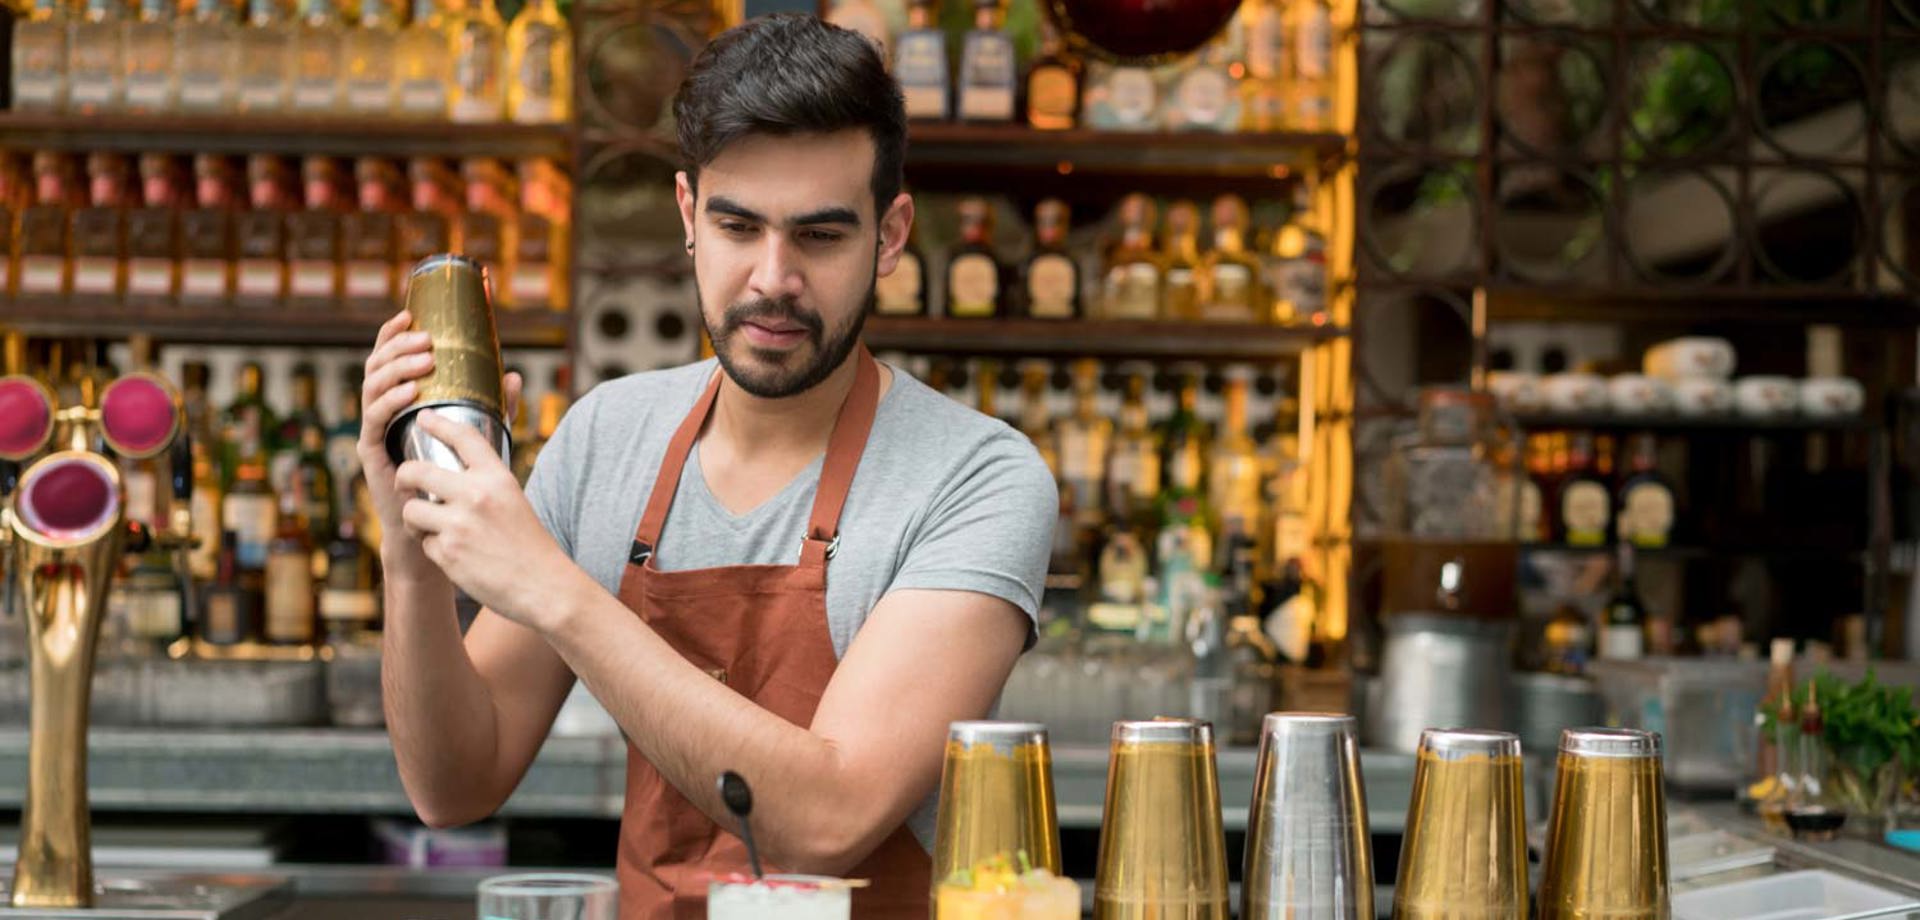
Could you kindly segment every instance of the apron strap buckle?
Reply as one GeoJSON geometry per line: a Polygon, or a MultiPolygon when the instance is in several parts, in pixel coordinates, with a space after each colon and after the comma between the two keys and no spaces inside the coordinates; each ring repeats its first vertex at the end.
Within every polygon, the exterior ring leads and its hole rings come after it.
{"type": "Polygon", "coordinates": [[[643,541],[637,539],[632,542],[629,558],[630,564],[637,565],[644,565],[653,554],[652,546],[643,541]]]}
{"type": "Polygon", "coordinates": [[[837,533],[829,539],[818,536],[810,536],[803,538],[800,548],[801,559],[806,559],[808,544],[813,543],[825,543],[824,558],[831,561],[837,554],[840,543],[840,537],[837,533]]]}

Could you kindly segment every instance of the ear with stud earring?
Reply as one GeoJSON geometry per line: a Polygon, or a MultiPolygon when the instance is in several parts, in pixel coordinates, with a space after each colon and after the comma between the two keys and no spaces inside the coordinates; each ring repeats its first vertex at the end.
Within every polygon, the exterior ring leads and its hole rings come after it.
{"type": "Polygon", "coordinates": [[[694,249],[694,242],[690,239],[685,242],[685,249],[687,253],[692,253],[694,249]]]}

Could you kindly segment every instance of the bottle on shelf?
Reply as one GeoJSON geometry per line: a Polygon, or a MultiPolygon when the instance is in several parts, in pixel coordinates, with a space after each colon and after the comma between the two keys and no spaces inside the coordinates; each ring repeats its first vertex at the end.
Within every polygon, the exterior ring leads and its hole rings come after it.
{"type": "Polygon", "coordinates": [[[170,155],[149,153],[139,157],[142,204],[128,213],[127,220],[127,302],[131,305],[155,305],[173,303],[179,290],[180,217],[183,203],[176,162],[170,155]]]}
{"type": "Polygon", "coordinates": [[[12,39],[11,93],[14,108],[24,111],[58,112],[68,108],[69,62],[68,33],[70,26],[67,4],[61,0],[34,0],[25,17],[15,22],[12,39]]]}
{"type": "Polygon", "coordinates": [[[303,209],[287,214],[287,286],[289,306],[297,309],[322,310],[334,307],[340,300],[340,272],[343,261],[341,188],[343,179],[339,162],[330,157],[314,156],[303,159],[301,166],[303,209]]]}
{"type": "Polygon", "coordinates": [[[541,450],[550,441],[569,406],[570,374],[564,366],[556,372],[553,388],[542,394],[538,404],[535,429],[516,440],[512,467],[523,486],[530,474],[541,450]]]}
{"type": "Polygon", "coordinates": [[[358,374],[354,373],[345,379],[340,395],[337,421],[327,431],[324,449],[327,467],[334,485],[335,507],[334,512],[336,519],[344,522],[356,518],[354,499],[356,484],[363,470],[357,452],[357,444],[361,427],[361,400],[358,374]]]}
{"type": "Polygon", "coordinates": [[[358,526],[352,517],[343,517],[326,548],[327,562],[325,580],[319,596],[318,613],[326,625],[327,642],[332,645],[354,641],[361,635],[375,630],[380,616],[380,599],[377,584],[377,562],[360,538],[358,526]]]}
{"type": "Polygon", "coordinates": [[[1043,362],[1032,362],[1021,369],[1022,402],[1018,428],[1033,444],[1056,479],[1060,478],[1060,463],[1052,433],[1054,420],[1047,398],[1049,370],[1043,362]]]}
{"type": "Polygon", "coordinates": [[[238,567],[243,576],[264,574],[271,542],[278,528],[278,512],[275,495],[268,480],[266,452],[257,442],[245,442],[238,448],[243,458],[237,465],[233,483],[224,493],[221,519],[230,534],[238,567]]]}
{"type": "Polygon", "coordinates": [[[1518,500],[1520,505],[1517,528],[1519,542],[1526,543],[1543,543],[1553,540],[1551,521],[1546,511],[1546,497],[1554,492],[1554,484],[1552,439],[1549,435],[1535,434],[1528,437],[1526,443],[1526,479],[1519,484],[1518,500]]]}
{"type": "Polygon", "coordinates": [[[264,638],[268,643],[278,645],[309,645],[315,640],[315,589],[313,575],[312,549],[306,524],[300,515],[297,496],[288,491],[280,496],[278,527],[268,547],[265,574],[266,591],[264,617],[264,638]]]}
{"type": "Polygon", "coordinates": [[[1209,503],[1219,524],[1221,547],[1237,537],[1251,541],[1257,539],[1262,525],[1264,485],[1259,447],[1251,436],[1248,424],[1248,381],[1238,376],[1226,380],[1224,391],[1224,419],[1209,449],[1207,462],[1209,503]]]}
{"type": "Polygon", "coordinates": [[[190,505],[191,531],[199,543],[188,553],[188,569],[197,584],[204,585],[215,580],[226,529],[222,519],[224,508],[224,488],[221,481],[219,457],[221,446],[214,437],[199,435],[202,430],[211,431],[211,422],[205,418],[205,388],[208,372],[205,364],[189,364],[183,371],[190,392],[197,383],[202,423],[193,423],[194,401],[188,401],[190,415],[189,430],[196,432],[191,445],[191,459],[194,490],[190,505]]]}
{"type": "Polygon", "coordinates": [[[940,27],[936,0],[910,0],[908,12],[908,29],[899,37],[893,72],[901,87],[908,118],[916,120],[944,121],[949,118],[950,96],[946,34],[940,27]]]}
{"type": "Polygon", "coordinates": [[[1197,416],[1199,381],[1189,374],[1179,385],[1175,411],[1161,424],[1159,440],[1160,450],[1161,486],[1159,498],[1161,535],[1157,546],[1163,590],[1177,591],[1176,576],[1184,564],[1196,572],[1210,569],[1213,563],[1212,510],[1208,504],[1207,447],[1211,440],[1207,424],[1197,416]],[[1169,554],[1185,553],[1190,557],[1186,563],[1170,563],[1169,554]]]}
{"type": "Polygon", "coordinates": [[[69,261],[69,210],[74,201],[77,184],[72,172],[72,161],[58,153],[43,151],[33,155],[32,203],[21,209],[14,243],[13,274],[15,289],[22,298],[57,298],[66,296],[71,286],[71,265],[69,261]]]}
{"type": "Polygon", "coordinates": [[[1185,321],[1200,320],[1200,287],[1198,274],[1202,257],[1198,245],[1200,217],[1197,205],[1189,201],[1178,201],[1169,208],[1165,218],[1165,249],[1162,256],[1165,269],[1164,296],[1161,313],[1164,318],[1185,321]]]}
{"type": "Polygon", "coordinates": [[[171,550],[155,546],[140,555],[124,583],[128,638],[138,654],[152,655],[180,637],[184,628],[184,587],[176,576],[171,550]]]}
{"type": "Polygon", "coordinates": [[[1100,532],[1106,516],[1106,487],[1109,461],[1114,441],[1114,424],[1112,419],[1100,410],[1098,402],[1100,366],[1094,359],[1084,358],[1075,362],[1073,369],[1074,412],[1054,425],[1054,448],[1065,489],[1070,491],[1076,526],[1082,533],[1083,545],[1091,545],[1092,536],[1100,532]]]}
{"type": "Polygon", "coordinates": [[[323,427],[316,425],[303,429],[300,438],[297,463],[290,486],[296,497],[297,514],[306,526],[316,580],[324,576],[326,561],[325,547],[333,537],[339,519],[336,514],[336,487],[327,456],[327,433],[323,427]]]}
{"type": "Polygon", "coordinates": [[[296,489],[295,477],[304,457],[303,452],[308,432],[318,434],[324,439],[325,428],[317,407],[317,378],[315,368],[309,364],[302,364],[294,368],[291,379],[292,403],[290,411],[278,419],[268,436],[269,452],[269,479],[276,494],[285,494],[296,489]]]}
{"type": "Polygon", "coordinates": [[[118,0],[85,0],[82,15],[70,21],[68,37],[68,110],[76,114],[88,115],[121,111],[125,102],[124,68],[121,60],[123,16],[118,0]]]}
{"type": "Polygon", "coordinates": [[[515,231],[509,235],[514,245],[504,299],[509,307],[566,310],[570,289],[568,275],[569,258],[567,229],[571,194],[567,189],[567,180],[556,163],[548,159],[521,160],[517,168],[520,204],[515,231]]]}
{"type": "Polygon", "coordinates": [[[450,191],[451,178],[445,162],[431,158],[419,158],[411,161],[408,166],[411,210],[401,213],[398,218],[399,270],[404,273],[421,259],[450,250],[452,218],[458,211],[450,191]]]}
{"type": "Polygon", "coordinates": [[[1575,432],[1568,435],[1569,465],[1566,476],[1561,483],[1557,500],[1557,528],[1561,541],[1571,546],[1592,547],[1605,545],[1611,535],[1612,493],[1596,466],[1594,436],[1586,432],[1575,432]]]}
{"type": "MultiPolygon", "coordinates": [[[[349,310],[381,311],[390,309],[397,301],[396,270],[397,213],[400,177],[393,161],[367,156],[356,161],[354,169],[357,208],[341,217],[342,292],[349,310]]],[[[384,0],[369,0],[376,5],[384,0]]]]}
{"type": "Polygon", "coordinates": [[[868,39],[884,61],[892,61],[892,39],[886,15],[873,0],[834,0],[824,18],[830,23],[860,34],[868,39]]]}
{"type": "Polygon", "coordinates": [[[123,72],[125,106],[128,111],[151,114],[173,112],[177,103],[177,88],[173,46],[175,11],[173,0],[138,0],[136,14],[125,22],[122,29],[120,54],[123,72]]]}
{"type": "Polygon", "coordinates": [[[472,158],[461,162],[461,178],[463,183],[465,204],[456,221],[454,248],[482,265],[496,282],[503,277],[508,246],[507,231],[513,224],[510,201],[505,189],[508,179],[502,163],[490,158],[472,158]]]}
{"type": "Polygon", "coordinates": [[[1286,223],[1274,233],[1267,271],[1273,306],[1270,321],[1280,326],[1313,321],[1326,310],[1327,268],[1325,239],[1315,222],[1309,191],[1302,185],[1296,189],[1292,211],[1286,223]]]}
{"type": "Polygon", "coordinates": [[[383,117],[393,115],[398,103],[399,76],[397,66],[400,43],[399,14],[394,5],[397,0],[361,0],[358,27],[346,30],[342,40],[342,90],[344,109],[353,115],[365,117],[383,117]]]}
{"type": "Polygon", "coordinates": [[[1046,17],[1042,17],[1040,26],[1041,38],[1040,54],[1030,65],[1027,77],[1027,121],[1030,126],[1039,130],[1067,130],[1076,127],[1079,111],[1083,69],[1078,59],[1069,53],[1061,36],[1046,17]]]}
{"type": "Polygon", "coordinates": [[[1109,518],[1119,527],[1144,530],[1152,520],[1155,499],[1160,494],[1161,462],[1157,437],[1149,422],[1149,414],[1145,399],[1145,377],[1136,374],[1127,378],[1118,423],[1107,465],[1104,507],[1109,518]]]}
{"type": "Polygon", "coordinates": [[[502,72],[506,65],[505,27],[491,0],[455,0],[456,5],[447,17],[446,28],[451,44],[452,81],[449,85],[449,115],[452,121],[466,123],[487,123],[502,121],[506,114],[506,90],[502,72]]]}
{"type": "Polygon", "coordinates": [[[1333,39],[1330,5],[1327,0],[1294,0],[1288,4],[1285,34],[1289,37],[1292,54],[1285,57],[1288,127],[1295,131],[1314,132],[1332,131],[1334,110],[1333,39]]]}
{"type": "Polygon", "coordinates": [[[237,8],[231,0],[196,0],[192,17],[178,17],[175,22],[174,58],[177,75],[177,105],[182,113],[197,115],[223,114],[233,112],[238,102],[242,32],[237,8]]]}
{"type": "Polygon", "coordinates": [[[964,200],[959,206],[961,237],[951,252],[948,263],[946,312],[949,317],[970,319],[993,318],[1002,315],[1003,290],[1002,269],[992,244],[994,224],[991,206],[985,199],[975,197],[964,200]]]}
{"type": "Polygon", "coordinates": [[[289,169],[284,161],[272,155],[252,155],[246,165],[249,209],[238,214],[235,223],[236,246],[238,258],[235,270],[235,300],[244,305],[269,308],[281,307],[287,292],[288,268],[286,260],[289,212],[293,212],[289,169]]]}
{"type": "Polygon", "coordinates": [[[1283,129],[1287,122],[1283,67],[1290,54],[1285,46],[1284,14],[1280,0],[1246,0],[1239,13],[1246,40],[1245,75],[1240,84],[1242,129],[1251,132],[1271,132],[1283,129]]]}
{"type": "Polygon", "coordinates": [[[1225,194],[1212,204],[1212,219],[1214,230],[1214,247],[1202,260],[1200,275],[1201,317],[1211,321],[1250,323],[1258,318],[1259,265],[1246,251],[1245,243],[1250,221],[1249,209],[1245,201],[1237,196],[1225,194]]]}
{"type": "Polygon", "coordinates": [[[246,0],[248,12],[246,25],[240,37],[237,107],[243,114],[281,114],[289,108],[294,70],[294,29],[282,7],[282,0],[246,0]]]}
{"type": "Polygon", "coordinates": [[[571,28],[552,0],[530,0],[515,17],[507,31],[508,64],[507,105],[509,118],[514,122],[533,124],[565,124],[571,117],[573,60],[571,28]]]}
{"type": "Polygon", "coordinates": [[[1145,195],[1133,194],[1123,199],[1118,210],[1121,233],[1119,243],[1108,256],[1102,293],[1102,313],[1106,319],[1149,320],[1159,316],[1165,265],[1153,246],[1155,206],[1145,195]]]}
{"type": "Polygon", "coordinates": [[[1647,612],[1635,584],[1634,551],[1631,544],[1623,542],[1618,545],[1612,592],[1607,604],[1599,637],[1598,652],[1600,658],[1610,660],[1638,660],[1646,655],[1647,612]]]}
{"type": "MultiPolygon", "coordinates": [[[[263,396],[263,370],[257,362],[249,362],[242,366],[234,399],[221,414],[219,425],[219,438],[221,450],[221,483],[231,493],[239,473],[239,468],[252,452],[258,451],[261,480],[266,483],[269,439],[278,426],[263,396]]],[[[243,532],[258,533],[258,528],[250,528],[243,532]]],[[[265,540],[269,533],[260,536],[265,540]]]]}
{"type": "Polygon", "coordinates": [[[1774,639],[1770,646],[1767,692],[1755,714],[1757,738],[1754,783],[1743,790],[1743,798],[1753,804],[1764,825],[1777,833],[1787,833],[1786,812],[1797,778],[1794,761],[1798,723],[1792,701],[1792,689],[1794,685],[1794,640],[1774,639]],[[1768,731],[1768,716],[1773,716],[1773,724],[1768,731]]]}
{"type": "Polygon", "coordinates": [[[1017,90],[1016,56],[1012,40],[1002,28],[1002,0],[972,0],[975,12],[973,29],[966,34],[960,66],[958,114],[962,121],[1000,123],[1011,122],[1015,115],[1015,98],[1017,90]]]}
{"type": "Polygon", "coordinates": [[[332,0],[299,0],[292,32],[293,65],[288,100],[290,110],[301,115],[334,115],[344,108],[343,55],[347,30],[332,0]]]}
{"type": "Polygon", "coordinates": [[[397,49],[396,115],[413,120],[445,120],[448,115],[448,88],[453,78],[451,48],[445,14],[439,0],[413,0],[410,21],[400,32],[397,49]]]}
{"type": "Polygon", "coordinates": [[[194,206],[180,215],[181,249],[180,294],[182,302],[197,305],[225,305],[233,298],[238,254],[233,164],[226,157],[210,154],[199,154],[194,157],[194,206]]]}
{"type": "Polygon", "coordinates": [[[1628,459],[1626,474],[1622,482],[1616,506],[1616,527],[1620,541],[1644,549],[1659,549],[1669,544],[1676,517],[1676,504],[1672,488],[1658,470],[1658,442],[1651,433],[1638,433],[1629,438],[1627,447],[1628,459]]]}
{"type": "Polygon", "coordinates": [[[256,573],[244,572],[239,560],[239,541],[236,533],[228,530],[218,542],[219,550],[215,574],[205,593],[199,630],[202,641],[215,646],[233,646],[249,641],[259,634],[258,625],[262,600],[259,588],[263,579],[256,573]]]}
{"type": "Polygon", "coordinates": [[[116,154],[97,153],[87,156],[88,186],[88,205],[73,211],[70,222],[73,263],[71,288],[73,295],[105,298],[120,298],[125,290],[126,232],[126,202],[130,173],[126,158],[116,154]]]}
{"type": "Polygon", "coordinates": [[[883,316],[923,316],[928,314],[925,261],[918,243],[918,223],[916,222],[892,272],[875,280],[874,313],[883,316]]]}
{"type": "Polygon", "coordinates": [[[1080,274],[1078,265],[1067,248],[1070,211],[1065,202],[1050,198],[1038,203],[1035,212],[1036,243],[1034,251],[1027,261],[1024,273],[1027,314],[1033,318],[1066,320],[1080,318],[1080,274]]]}

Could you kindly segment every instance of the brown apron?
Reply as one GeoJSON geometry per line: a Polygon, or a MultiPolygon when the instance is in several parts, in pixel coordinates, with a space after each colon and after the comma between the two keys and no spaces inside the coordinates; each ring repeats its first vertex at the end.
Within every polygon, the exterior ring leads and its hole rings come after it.
{"type": "MultiPolygon", "coordinates": [[[[798,565],[747,565],[666,573],[651,563],[688,456],[716,400],[721,376],[718,371],[671,440],[636,534],[618,597],[683,657],[767,710],[799,726],[808,726],[838,662],[827,625],[826,566],[837,544],[838,522],[872,425],[879,394],[878,367],[863,346],[858,351],[856,380],[833,429],[798,565]]],[[[723,831],[630,746],[618,863],[622,920],[701,920],[710,876],[749,870],[744,846],[731,828],[723,831]]],[[[924,919],[928,914],[931,859],[906,826],[895,829],[848,877],[870,879],[873,886],[855,893],[853,916],[862,920],[924,919]]]]}

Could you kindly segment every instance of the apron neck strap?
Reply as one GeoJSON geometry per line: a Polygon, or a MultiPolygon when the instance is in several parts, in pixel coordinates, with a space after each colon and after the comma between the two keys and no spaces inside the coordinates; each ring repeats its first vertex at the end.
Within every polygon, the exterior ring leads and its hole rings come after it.
{"type": "MultiPolygon", "coordinates": [[[[866,444],[877,409],[879,382],[877,365],[863,343],[855,348],[856,376],[852,390],[841,407],[829,443],[801,555],[802,563],[821,564],[830,556],[837,534],[837,525],[866,444]]],[[[647,563],[658,543],[688,458],[716,403],[724,371],[717,368],[704,391],[676,430],[667,449],[635,535],[629,562],[636,565],[647,563]]]]}

